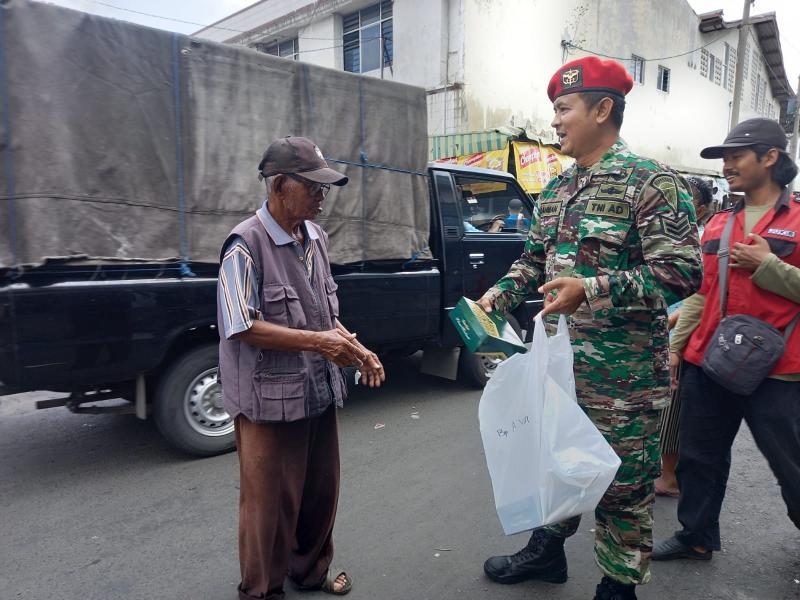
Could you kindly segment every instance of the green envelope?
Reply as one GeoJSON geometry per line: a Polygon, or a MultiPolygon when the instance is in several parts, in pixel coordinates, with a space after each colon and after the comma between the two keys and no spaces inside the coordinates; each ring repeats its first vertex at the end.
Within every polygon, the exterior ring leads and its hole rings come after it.
{"type": "Polygon", "coordinates": [[[486,313],[479,304],[466,298],[462,297],[451,312],[449,316],[469,351],[474,353],[504,360],[515,353],[526,353],[527,349],[520,338],[502,315],[498,312],[486,313]]]}

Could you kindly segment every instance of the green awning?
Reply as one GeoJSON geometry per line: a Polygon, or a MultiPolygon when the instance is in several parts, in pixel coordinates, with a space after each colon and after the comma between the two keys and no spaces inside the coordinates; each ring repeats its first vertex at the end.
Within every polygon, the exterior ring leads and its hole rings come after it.
{"type": "Polygon", "coordinates": [[[495,150],[502,150],[513,136],[496,130],[475,132],[435,136],[429,136],[429,160],[433,161],[445,158],[495,150]]]}

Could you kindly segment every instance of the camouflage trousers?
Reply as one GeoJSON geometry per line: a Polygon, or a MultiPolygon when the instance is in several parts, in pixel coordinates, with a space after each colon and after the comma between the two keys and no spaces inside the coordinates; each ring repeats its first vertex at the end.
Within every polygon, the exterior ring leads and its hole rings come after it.
{"type": "MultiPolygon", "coordinates": [[[[625,584],[644,584],[650,581],[650,556],[652,552],[652,536],[654,492],[654,481],[660,473],[660,457],[659,438],[661,410],[651,410],[625,412],[582,407],[621,459],[621,465],[612,483],[595,510],[596,527],[594,550],[596,563],[604,575],[625,584]]],[[[548,532],[560,537],[569,537],[577,531],[580,521],[580,515],[546,528],[548,532]]]]}

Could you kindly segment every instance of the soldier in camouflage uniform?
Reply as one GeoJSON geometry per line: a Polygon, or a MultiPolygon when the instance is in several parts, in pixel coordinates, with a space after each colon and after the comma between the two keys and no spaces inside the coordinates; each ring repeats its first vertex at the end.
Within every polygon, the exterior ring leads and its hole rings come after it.
{"type": "MultiPolygon", "coordinates": [[[[562,141],[562,150],[575,158],[577,164],[549,182],[537,201],[523,254],[479,302],[488,310],[510,311],[536,289],[545,294],[545,314],[563,313],[569,315],[578,401],[623,462],[596,510],[595,559],[604,576],[595,594],[598,600],[635,600],[635,585],[649,582],[654,482],[659,473],[659,414],[669,401],[667,306],[694,293],[701,283],[702,271],[697,230],[688,185],[667,166],[634,154],[619,136],[626,93],[633,87],[630,76],[621,64],[589,57],[566,64],[556,72],[547,89],[556,111],[553,125],[562,141]]],[[[492,581],[514,583],[530,578],[562,583],[568,576],[563,540],[576,532],[581,517],[534,531],[528,545],[515,555],[490,557],[483,568],[492,581]]]]}

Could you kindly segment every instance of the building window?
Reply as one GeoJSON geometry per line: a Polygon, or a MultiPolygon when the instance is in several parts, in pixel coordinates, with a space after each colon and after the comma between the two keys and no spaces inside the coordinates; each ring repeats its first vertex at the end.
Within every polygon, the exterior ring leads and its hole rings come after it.
{"type": "Polygon", "coordinates": [[[645,59],[636,55],[631,55],[629,71],[633,78],[635,82],[643,85],[644,81],[645,59]]]}
{"type": "Polygon", "coordinates": [[[723,62],[719,58],[712,55],[714,59],[713,79],[714,83],[718,85],[722,85],[723,75],[722,76],[723,66],[723,62]]]}
{"type": "Polygon", "coordinates": [[[383,66],[390,66],[393,61],[393,23],[392,19],[393,7],[393,0],[386,0],[356,12],[343,16],[343,36],[344,70],[356,73],[363,73],[379,69],[383,66]]]}
{"type": "Polygon", "coordinates": [[[295,38],[284,42],[268,44],[260,43],[255,44],[255,49],[264,53],[285,58],[289,58],[293,60],[298,60],[299,56],[299,48],[298,39],[295,38]]]}
{"type": "Polygon", "coordinates": [[[702,49],[701,52],[700,69],[700,73],[702,77],[707,78],[709,71],[709,66],[710,54],[706,49],[702,49]]]}
{"type": "Polygon", "coordinates": [[[709,68],[707,76],[710,81],[715,81],[715,73],[719,67],[718,66],[719,62],[718,58],[714,55],[709,53],[709,68]]]}
{"type": "Polygon", "coordinates": [[[670,69],[664,67],[659,64],[658,71],[658,76],[657,85],[658,89],[665,92],[669,92],[670,86],[670,69]]]}
{"type": "Polygon", "coordinates": [[[759,84],[757,104],[756,111],[764,117],[765,112],[766,90],[767,84],[767,80],[759,77],[759,84]]]}
{"type": "Polygon", "coordinates": [[[723,73],[722,78],[724,87],[729,91],[733,91],[735,80],[735,73],[737,58],[737,51],[728,44],[726,42],[725,47],[725,62],[723,66],[723,73]]]}

